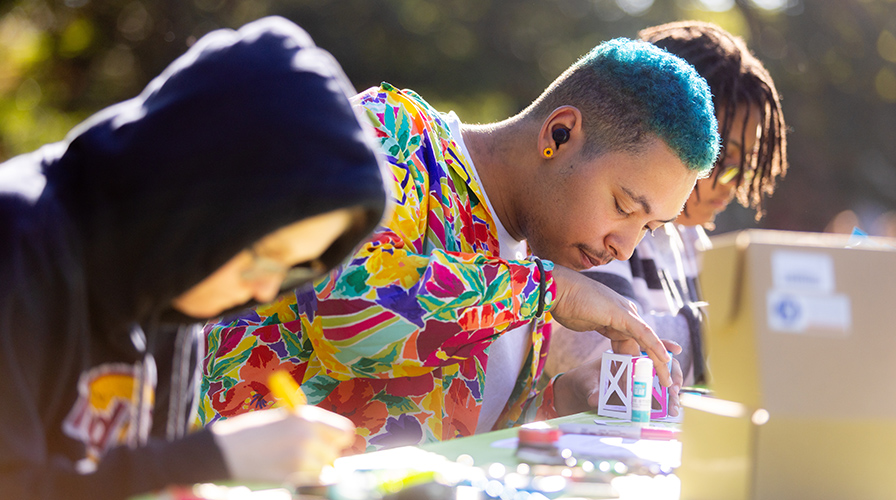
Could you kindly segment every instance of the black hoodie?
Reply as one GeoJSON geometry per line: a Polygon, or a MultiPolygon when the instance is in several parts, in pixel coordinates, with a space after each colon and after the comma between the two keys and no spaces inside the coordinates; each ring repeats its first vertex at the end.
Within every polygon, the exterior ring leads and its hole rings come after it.
{"type": "Polygon", "coordinates": [[[365,215],[324,254],[325,265],[336,265],[378,223],[386,200],[377,159],[347,99],[353,90],[336,62],[298,27],[282,18],[265,18],[236,31],[222,30],[208,34],[148,85],[138,97],[103,110],[73,130],[64,141],[0,164],[0,497],[19,499],[123,498],[174,484],[227,479],[226,464],[207,429],[184,436],[193,392],[190,376],[200,329],[184,324],[205,318],[187,318],[172,311],[170,301],[209,275],[240,251],[275,230],[313,215],[345,207],[360,207],[365,215]]]}

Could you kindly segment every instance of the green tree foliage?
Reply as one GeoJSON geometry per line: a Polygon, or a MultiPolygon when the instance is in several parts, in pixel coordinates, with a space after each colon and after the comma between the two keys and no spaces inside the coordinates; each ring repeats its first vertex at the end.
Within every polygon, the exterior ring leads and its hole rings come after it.
{"type": "MultiPolygon", "coordinates": [[[[818,231],[840,210],[854,209],[866,231],[884,233],[872,224],[877,215],[896,208],[896,54],[896,0],[169,0],[10,0],[0,3],[0,159],[35,149],[42,144],[62,139],[72,126],[100,108],[136,95],[147,82],[202,35],[220,27],[236,27],[264,15],[281,15],[306,28],[317,43],[335,55],[358,90],[384,81],[416,90],[440,109],[454,109],[465,122],[485,122],[505,118],[528,104],[562,70],[600,41],[620,36],[632,37],[645,26],[681,19],[700,19],[714,22],[745,38],[776,79],[790,127],[790,172],[768,204],[764,227],[818,231]]],[[[751,213],[734,211],[719,220],[719,231],[752,225],[751,213]]]]}

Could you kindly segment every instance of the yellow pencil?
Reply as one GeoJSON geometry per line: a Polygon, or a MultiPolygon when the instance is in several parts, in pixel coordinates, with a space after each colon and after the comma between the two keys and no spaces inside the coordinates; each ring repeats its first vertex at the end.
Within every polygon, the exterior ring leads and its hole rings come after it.
{"type": "Polygon", "coordinates": [[[268,384],[274,397],[285,407],[293,410],[307,403],[307,399],[300,387],[288,372],[282,370],[274,372],[269,378],[268,384]]]}

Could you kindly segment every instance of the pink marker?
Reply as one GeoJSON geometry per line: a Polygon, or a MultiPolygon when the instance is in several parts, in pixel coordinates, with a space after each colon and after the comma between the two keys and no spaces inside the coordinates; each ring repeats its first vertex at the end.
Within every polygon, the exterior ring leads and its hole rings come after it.
{"type": "Polygon", "coordinates": [[[591,424],[563,423],[558,427],[566,434],[580,434],[611,437],[617,437],[630,439],[678,440],[679,429],[650,427],[601,425],[591,424]]]}

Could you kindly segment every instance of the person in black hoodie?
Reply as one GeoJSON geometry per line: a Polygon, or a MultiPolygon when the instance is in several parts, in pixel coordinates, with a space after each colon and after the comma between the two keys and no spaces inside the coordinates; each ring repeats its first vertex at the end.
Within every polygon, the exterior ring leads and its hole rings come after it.
{"type": "Polygon", "coordinates": [[[0,164],[0,489],[5,499],[115,499],[158,490],[168,485],[231,479],[280,481],[297,471],[314,473],[354,438],[348,420],[315,407],[255,413],[190,433],[197,369],[204,340],[198,322],[271,300],[314,278],[343,259],[379,222],[386,202],[379,162],[347,99],[354,91],[336,62],[298,27],[282,18],[267,18],[235,30],[219,30],[201,39],[134,98],[103,110],[74,129],[65,140],[0,164]]]}

